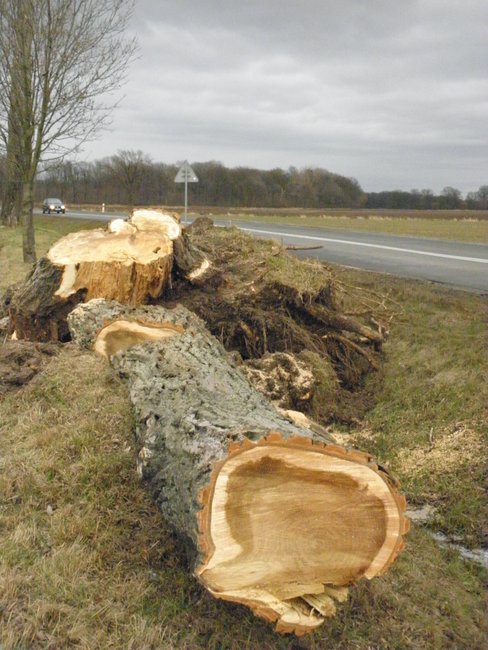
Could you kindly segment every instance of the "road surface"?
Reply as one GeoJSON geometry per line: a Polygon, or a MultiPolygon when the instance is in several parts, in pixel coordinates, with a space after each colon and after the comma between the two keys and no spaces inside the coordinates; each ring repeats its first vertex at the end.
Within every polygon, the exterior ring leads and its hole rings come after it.
{"type": "MultiPolygon", "coordinates": [[[[264,224],[260,222],[233,222],[228,219],[214,219],[216,225],[234,225],[257,236],[275,239],[286,245],[305,246],[322,246],[317,250],[296,251],[297,256],[317,259],[350,267],[394,275],[401,277],[432,281],[477,293],[488,292],[488,245],[474,244],[453,241],[327,229],[277,224],[264,224]]],[[[110,220],[122,215],[81,212],[69,212],[66,217],[99,220],[110,220]]]]}

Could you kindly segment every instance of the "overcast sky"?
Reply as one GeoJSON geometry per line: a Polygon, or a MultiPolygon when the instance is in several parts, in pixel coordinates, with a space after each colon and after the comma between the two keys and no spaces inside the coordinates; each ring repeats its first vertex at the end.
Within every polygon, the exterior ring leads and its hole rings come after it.
{"type": "Polygon", "coordinates": [[[112,155],[120,149],[139,149],[161,162],[218,160],[231,167],[242,165],[261,168],[318,166],[357,179],[365,190],[430,188],[437,192],[450,185],[469,192],[488,182],[488,0],[264,0],[137,0],[132,26],[140,45],[139,57],[129,70],[125,96],[117,110],[110,130],[101,134],[96,142],[86,145],[81,158],[92,159],[112,155]]]}

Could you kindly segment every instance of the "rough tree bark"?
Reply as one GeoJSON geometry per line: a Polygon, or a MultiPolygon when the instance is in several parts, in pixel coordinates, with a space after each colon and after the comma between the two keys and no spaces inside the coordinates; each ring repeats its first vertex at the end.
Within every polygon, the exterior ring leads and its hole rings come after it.
{"type": "Polygon", "coordinates": [[[1,200],[0,219],[0,223],[9,226],[16,226],[19,219],[21,208],[22,185],[20,177],[20,173],[18,157],[18,136],[15,130],[15,126],[9,113],[9,124],[6,147],[5,168],[6,173],[5,178],[5,185],[3,195],[1,200]]]}
{"type": "Polygon", "coordinates": [[[217,598],[241,603],[269,621],[276,621],[277,631],[303,634],[319,626],[325,617],[335,614],[335,602],[347,598],[347,586],[363,577],[371,578],[386,571],[401,550],[408,523],[404,516],[405,502],[394,479],[365,453],[339,447],[332,439],[292,423],[277,411],[229,360],[228,354],[193,313],[180,306],[172,310],[157,306],[133,308],[98,299],[78,306],[67,318],[73,339],[107,357],[120,375],[127,379],[136,417],[139,470],[166,519],[186,542],[195,574],[204,587],[217,598]]]}

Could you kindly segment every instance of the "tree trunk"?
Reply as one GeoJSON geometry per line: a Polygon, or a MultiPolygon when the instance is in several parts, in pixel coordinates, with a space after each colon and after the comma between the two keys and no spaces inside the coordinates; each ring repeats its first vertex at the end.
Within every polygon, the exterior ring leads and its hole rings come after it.
{"type": "Polygon", "coordinates": [[[335,614],[334,600],[342,601],[347,595],[346,587],[362,577],[371,578],[387,570],[403,546],[403,535],[409,528],[404,516],[405,500],[399,493],[395,481],[366,454],[337,446],[332,439],[291,423],[273,407],[229,360],[227,353],[196,316],[181,306],[171,310],[158,306],[133,309],[105,301],[94,301],[78,306],[67,319],[74,339],[108,358],[122,377],[127,378],[137,424],[138,467],[153,497],[169,523],[186,542],[195,575],[212,596],[249,606],[257,615],[277,623],[277,631],[304,634],[320,625],[325,617],[335,614]]]}
{"type": "Polygon", "coordinates": [[[23,186],[22,181],[19,180],[18,186],[16,190],[15,202],[12,219],[12,225],[16,225],[21,222],[22,214],[22,206],[23,186]]]}
{"type": "Polygon", "coordinates": [[[8,226],[15,226],[19,223],[20,213],[19,207],[22,199],[22,189],[21,174],[19,166],[19,156],[18,135],[15,130],[15,126],[9,114],[9,128],[6,158],[6,182],[2,199],[2,204],[0,218],[1,223],[8,226]]]}
{"type": "Polygon", "coordinates": [[[173,216],[157,211],[138,210],[128,222],[120,219],[111,222],[106,230],[100,229],[74,232],[58,240],[41,260],[24,284],[15,292],[10,305],[10,314],[17,337],[41,341],[70,339],[65,317],[77,303],[97,298],[116,300],[124,304],[136,305],[154,301],[171,287],[173,264],[178,268],[180,276],[184,276],[190,282],[196,281],[209,270],[207,259],[192,246],[186,254],[187,240],[182,237],[181,227],[173,216]]]}
{"type": "Polygon", "coordinates": [[[16,76],[14,69],[14,83],[11,84],[9,109],[8,112],[8,128],[6,152],[6,184],[2,200],[2,205],[0,217],[0,222],[5,225],[10,226],[16,226],[19,220],[19,212],[18,207],[21,200],[22,184],[21,180],[20,157],[20,143],[16,111],[12,103],[13,98],[15,104],[15,92],[19,87],[15,82],[16,76]]]}
{"type": "Polygon", "coordinates": [[[0,217],[0,223],[7,226],[13,226],[17,225],[17,214],[15,209],[18,198],[18,183],[7,175],[5,188],[3,193],[0,217]]]}
{"type": "Polygon", "coordinates": [[[21,214],[23,229],[23,261],[26,263],[35,263],[37,259],[36,255],[35,240],[35,235],[33,217],[33,188],[34,182],[32,179],[28,179],[23,183],[22,190],[22,214],[21,214]]]}

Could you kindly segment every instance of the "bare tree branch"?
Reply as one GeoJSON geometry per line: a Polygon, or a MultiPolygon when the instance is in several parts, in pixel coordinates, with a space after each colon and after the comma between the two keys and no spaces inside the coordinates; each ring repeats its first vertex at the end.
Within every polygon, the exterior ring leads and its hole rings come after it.
{"type": "Polygon", "coordinates": [[[79,148],[81,144],[92,138],[106,125],[118,101],[111,96],[124,82],[127,67],[137,51],[135,39],[126,36],[125,32],[133,10],[133,0],[0,0],[0,149],[17,157],[16,166],[20,170],[23,192],[22,214],[26,230],[31,231],[24,247],[24,260],[35,260],[32,220],[32,206],[33,186],[38,167],[42,161],[60,159],[79,148]]]}

